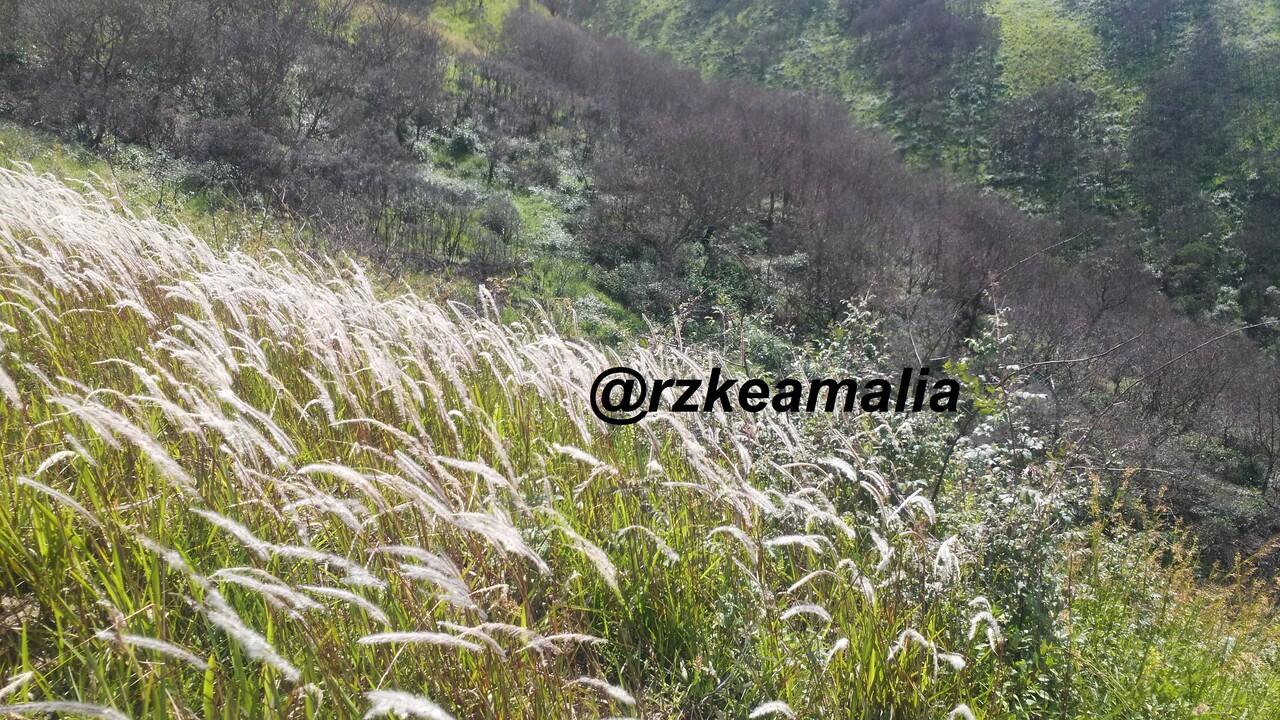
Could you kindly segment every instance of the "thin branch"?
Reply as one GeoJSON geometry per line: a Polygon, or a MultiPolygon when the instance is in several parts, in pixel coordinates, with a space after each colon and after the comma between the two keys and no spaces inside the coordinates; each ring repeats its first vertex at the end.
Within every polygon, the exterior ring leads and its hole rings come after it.
{"type": "Polygon", "coordinates": [[[1002,378],[997,386],[1002,387],[1011,379],[1020,373],[1038,368],[1058,365],[1091,362],[1105,357],[1145,335],[1146,331],[1142,331],[1108,349],[1089,356],[1074,358],[1055,359],[1035,362],[1017,368],[1002,378]]]}

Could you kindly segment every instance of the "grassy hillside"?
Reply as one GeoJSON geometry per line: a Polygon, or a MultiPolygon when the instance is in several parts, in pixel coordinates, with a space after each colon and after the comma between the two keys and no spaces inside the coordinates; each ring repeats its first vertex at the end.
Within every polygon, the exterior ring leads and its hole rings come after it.
{"type": "MultiPolygon", "coordinates": [[[[85,183],[133,208],[146,211],[162,221],[187,227],[218,249],[333,251],[333,240],[314,219],[281,211],[260,196],[245,196],[236,187],[211,185],[202,178],[203,167],[150,150],[124,144],[107,153],[93,152],[56,135],[0,120],[0,165],[26,165],[36,172],[49,173],[74,184],[85,183]]],[[[550,313],[559,327],[603,339],[616,339],[644,327],[639,317],[605,295],[592,283],[589,270],[564,228],[573,198],[555,189],[518,188],[499,189],[486,184],[484,160],[473,151],[451,152],[449,138],[436,138],[422,163],[423,175],[457,187],[473,198],[507,202],[516,216],[522,252],[518,260],[519,271],[488,279],[488,285],[511,305],[540,306],[550,313]]],[[[446,268],[432,272],[386,263],[373,268],[418,292],[475,302],[475,286],[471,278],[446,268]]]]}
{"type": "MultiPolygon", "coordinates": [[[[1002,470],[1021,447],[963,443],[938,509],[924,497],[949,436],[947,420],[662,414],[629,429],[608,428],[586,412],[584,387],[619,355],[549,333],[537,320],[501,325],[492,304],[444,306],[375,287],[361,267],[341,260],[291,261],[278,254],[219,253],[185,230],[122,215],[100,197],[84,197],[49,178],[0,172],[0,452],[0,486],[15,502],[0,508],[1,712],[134,717],[792,717],[1271,717],[1280,691],[1274,611],[1244,575],[1217,589],[1194,580],[1176,535],[1123,529],[1123,491],[1046,469],[1002,470]]],[[[854,313],[796,371],[860,373],[875,368],[865,316],[854,313]]],[[[625,362],[661,377],[715,362],[702,351],[653,337],[650,349],[624,350],[625,362]]]]}
{"type": "Polygon", "coordinates": [[[1263,61],[1245,90],[1223,79],[1270,52],[1275,14],[1246,1],[1201,12],[1170,2],[1171,22],[1119,44],[1113,27],[1164,17],[1125,0],[997,0],[991,4],[774,0],[533,3],[499,0],[420,3],[249,2],[234,12],[186,12],[204,6],[123,0],[91,6],[43,0],[24,8],[19,35],[0,27],[0,110],[62,134],[0,122],[0,494],[0,695],[0,717],[209,718],[1115,718],[1274,718],[1280,715],[1280,610],[1267,568],[1278,441],[1274,366],[1230,324],[1267,310],[1267,267],[1246,276],[1247,258],[1273,258],[1266,197],[1277,122],[1263,61]],[[648,376],[895,377],[908,356],[964,382],[960,413],[654,413],[636,426],[608,426],[589,411],[589,389],[601,369],[626,364],[648,376]],[[624,32],[707,72],[820,91],[840,104],[719,81],[543,17],[554,12],[624,32]],[[886,129],[911,160],[996,187],[1049,221],[930,172],[906,170],[880,134],[849,126],[845,110],[886,129]],[[1213,294],[1212,320],[1193,321],[1169,309],[1143,259],[1177,299],[1213,294]],[[95,76],[76,74],[98,43],[129,59],[95,76]],[[62,53],[66,30],[46,13],[81,24],[91,42],[62,53]],[[1182,528],[1156,488],[1163,483],[1193,530],[1182,528]]]}
{"type": "Polygon", "coordinates": [[[51,174],[70,184],[92,186],[129,207],[144,210],[162,221],[185,226],[198,233],[215,248],[238,247],[307,247],[321,241],[305,224],[294,224],[279,214],[254,205],[251,198],[236,197],[217,188],[198,188],[184,182],[185,165],[169,157],[134,147],[125,147],[109,158],[45,132],[24,127],[10,121],[0,121],[0,163],[9,168],[21,163],[33,172],[51,174]]]}

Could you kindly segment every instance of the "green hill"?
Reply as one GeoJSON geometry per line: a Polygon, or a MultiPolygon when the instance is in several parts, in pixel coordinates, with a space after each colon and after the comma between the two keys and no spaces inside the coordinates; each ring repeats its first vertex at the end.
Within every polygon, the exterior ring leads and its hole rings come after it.
{"type": "Polygon", "coordinates": [[[621,34],[717,75],[744,77],[775,85],[818,91],[845,99],[857,117],[886,126],[908,158],[1001,190],[1028,209],[1109,226],[1137,223],[1142,231],[1133,241],[1163,273],[1164,290],[1187,312],[1253,322],[1280,314],[1269,288],[1280,283],[1273,267],[1278,232],[1271,222],[1280,190],[1273,172],[1280,142],[1275,123],[1280,114],[1280,44],[1274,3],[1261,0],[1238,2],[1000,0],[989,4],[904,0],[820,2],[738,1],[723,3],[675,2],[566,2],[553,5],[603,31],[621,34]]]}

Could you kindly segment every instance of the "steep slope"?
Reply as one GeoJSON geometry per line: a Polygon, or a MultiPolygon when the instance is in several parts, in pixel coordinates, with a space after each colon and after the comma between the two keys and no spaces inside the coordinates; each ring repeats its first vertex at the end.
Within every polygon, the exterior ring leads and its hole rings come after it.
{"type": "MultiPolygon", "coordinates": [[[[1143,0],[1003,0],[989,4],[906,0],[783,2],[776,0],[613,2],[551,2],[553,7],[603,32],[620,34],[717,75],[743,77],[770,84],[818,91],[846,101],[861,120],[884,125],[907,157],[1000,190],[1030,210],[1053,213],[1082,228],[1112,227],[1117,242],[1138,246],[1161,273],[1163,289],[1188,313],[1252,322],[1280,314],[1277,298],[1266,289],[1278,284],[1275,214],[1280,188],[1272,168],[1280,148],[1279,28],[1273,3],[1260,0],[1203,3],[1143,0]],[[1141,226],[1136,238],[1127,223],[1141,226]]],[[[1272,343],[1273,333],[1255,333],[1256,338],[1272,343]]]]}
{"type": "MultiPolygon", "coordinates": [[[[1157,533],[1126,534],[1114,518],[1081,525],[1081,478],[1011,468],[1026,447],[963,444],[949,471],[966,499],[940,517],[921,493],[938,470],[950,423],[932,417],[657,415],[639,426],[612,430],[586,412],[585,387],[620,356],[526,325],[500,325],[490,304],[478,309],[382,294],[355,264],[216,252],[188,232],[119,213],[100,197],[84,197],[51,180],[0,170],[0,488],[14,501],[0,508],[1,713],[84,713],[104,717],[537,717],[798,715],[808,717],[1036,716],[1049,709],[1129,716],[1205,706],[1229,716],[1273,714],[1280,678],[1264,661],[1278,647],[1270,606],[1239,580],[1229,593],[1196,586],[1186,556],[1164,568],[1170,545],[1157,533]],[[1239,641],[1224,648],[1208,641],[1222,622],[1239,641]]],[[[867,373],[865,319],[849,317],[838,346],[817,348],[805,365],[816,373],[867,373]]],[[[716,359],[656,338],[653,350],[627,350],[625,362],[656,377],[693,373],[716,359]]]]}

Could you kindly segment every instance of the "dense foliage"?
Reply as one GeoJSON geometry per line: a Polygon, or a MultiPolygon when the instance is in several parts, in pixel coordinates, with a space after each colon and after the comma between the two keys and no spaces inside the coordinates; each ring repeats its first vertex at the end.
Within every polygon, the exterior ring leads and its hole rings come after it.
{"type": "MultiPolygon", "coordinates": [[[[1222,157],[1227,147],[1206,147],[1195,127],[1152,131],[1153,122],[1218,122],[1188,108],[1184,90],[1222,88],[1211,73],[1226,52],[1204,31],[1166,90],[1151,94],[1131,137],[1149,171],[1148,194],[1181,195],[1180,210],[1159,215],[1185,235],[1157,278],[1148,274],[1151,229],[1091,200],[1052,219],[1036,217],[943,178],[904,168],[883,136],[851,125],[842,106],[830,100],[733,81],[705,81],[695,72],[534,12],[512,12],[485,56],[448,53],[414,8],[315,0],[247,5],[110,0],[81,13],[78,2],[20,5],[6,61],[11,112],[65,128],[92,144],[139,142],[195,163],[179,184],[256,193],[266,206],[321,222],[325,236],[377,258],[386,268],[460,267],[473,278],[514,271],[535,298],[569,291],[583,275],[628,312],[660,317],[718,312],[766,328],[778,348],[823,329],[850,298],[870,295],[898,358],[936,363],[967,356],[971,337],[1000,312],[1016,336],[1002,358],[1017,382],[1051,398],[1038,412],[1054,430],[1053,443],[1078,443],[1101,463],[1176,470],[1175,483],[1156,472],[1144,485],[1173,485],[1171,501],[1184,516],[1202,518],[1216,558],[1228,561],[1241,539],[1251,551],[1277,530],[1266,503],[1280,467],[1280,376],[1273,361],[1231,331],[1232,311],[1217,318],[1184,317],[1188,300],[1217,288],[1212,217],[1192,209],[1197,186],[1175,179],[1222,157]],[[1223,480],[1256,493],[1245,503],[1224,500],[1223,480]],[[530,233],[529,201],[555,209],[530,233]]],[[[829,29],[861,38],[858,57],[879,57],[899,120],[953,160],[961,150],[986,163],[992,122],[999,161],[1027,188],[1067,202],[1072,193],[1059,183],[1085,177],[1104,194],[1138,196],[1111,183],[1114,152],[1095,143],[1096,112],[1120,102],[1059,81],[1026,92],[997,114],[992,46],[1001,36],[975,6],[908,4],[770,7],[765,13],[796,33],[838,10],[829,29]]],[[[1244,212],[1238,239],[1269,259],[1272,212],[1244,212]]],[[[1266,262],[1258,262],[1235,296],[1266,324],[1266,262]]],[[[567,8],[590,17],[616,11],[607,6],[567,8]]],[[[804,67],[831,59],[819,54],[794,61],[804,67]]],[[[728,7],[685,10],[719,18],[728,7]]],[[[1232,105],[1213,100],[1205,109],[1228,114],[1232,105]]],[[[748,22],[754,5],[742,4],[738,22],[748,22]]],[[[1121,175],[1137,179],[1133,162],[1121,175]]]]}
{"type": "MultiPolygon", "coordinates": [[[[1103,226],[1122,236],[1112,242],[1137,249],[1162,272],[1161,286],[1184,312],[1252,323],[1280,315],[1275,266],[1275,214],[1280,184],[1274,170],[1280,148],[1280,40],[1273,7],[1262,1],[1194,3],[1176,0],[1001,0],[990,4],[925,0],[838,0],[830,3],[741,0],[720,3],[568,0],[551,4],[569,15],[627,35],[716,73],[820,91],[849,100],[866,116],[892,129],[898,147],[918,162],[945,166],[1005,192],[1030,209],[1055,212],[1064,222],[1084,227],[1103,226]]],[[[1276,333],[1257,331],[1254,338],[1274,344],[1276,333]]]]}
{"type": "Polygon", "coordinates": [[[0,155],[110,187],[113,200],[0,168],[0,490],[14,501],[0,508],[0,715],[399,717],[1274,717],[1280,710],[1280,642],[1269,580],[1280,523],[1280,373],[1275,360],[1280,276],[1275,19],[1258,8],[1159,0],[840,0],[452,1],[265,0],[0,0],[0,155]],[[662,377],[695,374],[714,364],[761,376],[855,376],[925,365],[965,383],[960,413],[937,416],[661,414],[628,429],[608,428],[587,412],[584,393],[597,370],[623,361],[662,377]],[[131,205],[192,226],[194,233],[130,215],[131,205]],[[575,25],[647,42],[673,59],[575,25]]]}
{"type": "MultiPolygon", "coordinates": [[[[1035,412],[1054,429],[1053,443],[1078,443],[1097,458],[1115,452],[1130,464],[1179,469],[1173,501],[1185,513],[1231,516],[1233,543],[1243,529],[1258,541],[1271,535],[1275,520],[1263,502],[1276,472],[1276,364],[1226,321],[1188,318],[1169,301],[1138,257],[1108,228],[1031,218],[1007,204],[953,183],[904,168],[880,136],[851,126],[840,106],[794,92],[770,91],[735,81],[706,81],[674,64],[631,50],[618,41],[601,43],[567,23],[528,13],[510,17],[500,59],[485,66],[479,91],[487,104],[510,118],[537,117],[540,125],[577,131],[581,171],[593,179],[588,206],[575,226],[612,291],[634,306],[659,309],[714,299],[747,317],[757,312],[802,334],[818,330],[839,311],[838,299],[867,294],[891,338],[887,346],[903,361],[953,359],[971,354],[970,339],[998,315],[1016,338],[1001,350],[1009,382],[1046,394],[1049,401],[1035,412]],[[1242,508],[1215,506],[1220,479],[1252,488],[1260,494],[1242,508]],[[1210,466],[1215,477],[1206,484],[1200,471],[1210,466]]],[[[1053,161],[1066,171],[1071,155],[1053,161]]]]}
{"type": "Polygon", "coordinates": [[[17,117],[62,129],[95,148],[126,142],[160,150],[196,163],[181,183],[187,189],[213,186],[258,195],[267,206],[304,215],[323,225],[327,235],[385,261],[430,268],[467,260],[481,273],[508,266],[518,240],[500,201],[421,174],[418,162],[433,152],[431,133],[450,120],[444,89],[448,60],[434,31],[392,4],[368,7],[351,0],[273,0],[269,2],[113,0],[94,1],[42,0],[18,4],[4,24],[9,37],[0,67],[8,93],[0,105],[17,117]]]}
{"type": "MultiPolygon", "coordinates": [[[[56,713],[114,718],[235,717],[639,717],[1271,717],[1280,694],[1280,643],[1271,604],[1246,574],[1206,587],[1178,536],[1128,525],[1125,490],[1069,468],[1025,462],[1040,440],[1026,429],[1012,442],[992,441],[1000,424],[1020,425],[1015,395],[990,405],[978,434],[957,444],[945,416],[659,414],[638,426],[613,430],[587,412],[582,386],[619,356],[528,324],[503,326],[488,299],[477,309],[381,292],[358,265],[219,254],[185,231],[123,216],[102,197],[85,199],[54,180],[0,171],[0,404],[0,486],[14,502],[0,506],[0,676],[0,712],[22,716],[56,713]]],[[[793,372],[840,375],[886,370],[867,311],[853,308],[821,342],[796,355],[793,372]]],[[[658,335],[620,356],[645,371],[666,375],[717,360],[704,349],[658,335]]]]}

